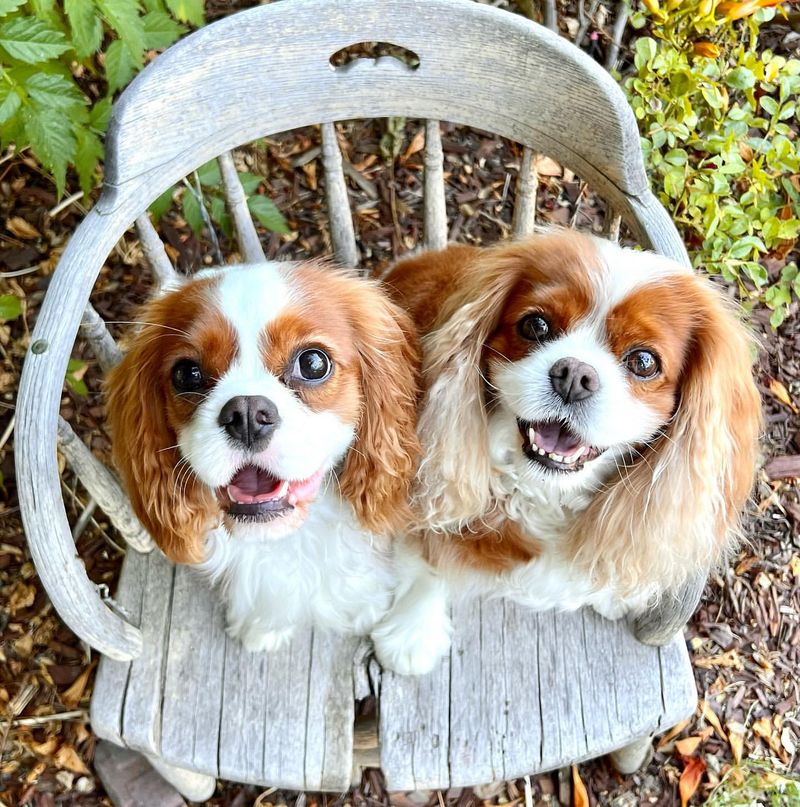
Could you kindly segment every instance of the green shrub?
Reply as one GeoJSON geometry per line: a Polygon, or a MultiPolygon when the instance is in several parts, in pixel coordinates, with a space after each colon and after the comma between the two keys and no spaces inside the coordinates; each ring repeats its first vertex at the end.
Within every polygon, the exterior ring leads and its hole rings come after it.
{"type": "Polygon", "coordinates": [[[645,9],[632,15],[634,27],[647,27],[649,35],[635,41],[635,74],[624,81],[624,88],[639,123],[645,159],[660,198],[682,231],[695,266],[737,282],[743,295],[763,299],[773,311],[771,319],[774,328],[784,321],[792,297],[800,297],[800,280],[794,263],[768,273],[767,265],[780,267],[793,252],[800,229],[800,153],[793,129],[799,116],[800,62],[757,49],[760,25],[775,16],[774,0],[752,0],[742,3],[696,0],[660,4],[655,0],[644,0],[645,9]]]}
{"type": "Polygon", "coordinates": [[[203,24],[203,0],[63,0],[0,0],[0,148],[13,143],[19,149],[29,146],[33,155],[55,179],[59,197],[64,193],[67,166],[72,165],[77,172],[82,190],[86,193],[91,189],[103,151],[101,137],[109,120],[112,94],[126,85],[145,62],[148,51],[166,48],[188,29],[180,23],[203,24]],[[103,84],[106,94],[98,98],[92,85],[103,84]]]}

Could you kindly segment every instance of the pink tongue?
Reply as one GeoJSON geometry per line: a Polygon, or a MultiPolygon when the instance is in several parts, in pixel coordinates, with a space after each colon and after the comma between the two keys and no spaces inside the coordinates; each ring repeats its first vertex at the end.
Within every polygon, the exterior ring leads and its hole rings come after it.
{"type": "Polygon", "coordinates": [[[569,457],[581,444],[581,440],[568,429],[559,422],[540,422],[531,424],[535,431],[537,445],[547,453],[554,453],[569,457]]]}
{"type": "Polygon", "coordinates": [[[231,493],[240,501],[256,498],[260,501],[268,500],[278,495],[282,487],[282,482],[263,470],[254,466],[246,466],[237,473],[228,485],[231,493]]]}

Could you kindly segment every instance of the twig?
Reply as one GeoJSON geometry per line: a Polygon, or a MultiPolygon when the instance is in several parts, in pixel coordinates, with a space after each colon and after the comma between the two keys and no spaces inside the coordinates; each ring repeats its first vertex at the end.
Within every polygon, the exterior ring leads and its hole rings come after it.
{"type": "Polygon", "coordinates": [[[600,4],[600,0],[592,0],[588,13],[582,21],[575,38],[575,43],[579,48],[586,34],[594,16],[600,4]]]}
{"type": "Polygon", "coordinates": [[[203,222],[208,230],[215,262],[221,267],[224,262],[215,228],[212,223],[205,205],[205,201],[197,172],[193,173],[195,183],[195,187],[190,183],[187,178],[182,179],[183,184],[194,197],[197,202],[203,222]]]}
{"type": "Polygon", "coordinates": [[[605,68],[609,71],[615,70],[619,55],[620,45],[627,23],[630,12],[630,8],[628,0],[618,0],[613,28],[610,42],[606,53],[605,68]]]}
{"type": "Polygon", "coordinates": [[[23,718],[19,718],[9,721],[4,721],[0,722],[0,728],[4,729],[12,727],[23,726],[38,726],[50,722],[56,722],[74,720],[80,719],[85,721],[89,719],[86,710],[74,710],[66,712],[23,718]]]}
{"type": "Polygon", "coordinates": [[[97,503],[91,496],[80,516],[76,522],[72,532],[73,541],[77,541],[90,522],[95,520],[92,517],[97,505],[97,503]]]}
{"type": "Polygon", "coordinates": [[[0,437],[0,449],[2,449],[5,444],[13,431],[15,423],[15,413],[11,418],[6,428],[3,433],[0,437]]]}
{"type": "Polygon", "coordinates": [[[51,218],[57,215],[75,202],[82,198],[84,192],[80,191],[77,191],[62,201],[50,210],[49,209],[48,214],[51,218]]]}

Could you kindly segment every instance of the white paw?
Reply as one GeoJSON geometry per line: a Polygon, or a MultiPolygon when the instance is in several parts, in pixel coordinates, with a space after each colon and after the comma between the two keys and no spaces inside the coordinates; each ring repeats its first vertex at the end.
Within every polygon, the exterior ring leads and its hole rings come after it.
{"type": "Polygon", "coordinates": [[[399,674],[406,675],[421,675],[431,672],[443,656],[450,650],[452,628],[448,616],[426,622],[410,621],[393,614],[373,631],[372,636],[376,655],[382,666],[399,674]]]}
{"type": "Polygon", "coordinates": [[[286,645],[290,639],[294,630],[290,628],[278,630],[263,630],[251,628],[242,632],[238,637],[247,651],[252,652],[272,652],[277,650],[286,645]]]}

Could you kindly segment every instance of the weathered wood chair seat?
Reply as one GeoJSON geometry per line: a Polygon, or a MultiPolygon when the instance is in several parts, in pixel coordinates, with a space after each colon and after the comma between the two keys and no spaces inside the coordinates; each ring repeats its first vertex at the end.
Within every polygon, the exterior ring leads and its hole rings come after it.
{"type": "Polygon", "coordinates": [[[688,716],[697,699],[686,649],[679,637],[661,649],[638,643],[624,623],[608,623],[588,610],[574,614],[536,614],[496,599],[459,607],[452,652],[433,673],[415,680],[379,670],[366,641],[307,633],[274,655],[250,655],[224,633],[220,606],[202,581],[188,568],[174,568],[157,550],[132,515],[118,483],[58,415],[63,375],[79,326],[105,370],[120,354],[88,296],[108,253],[135,219],[144,251],[162,281],[174,272],[145,212],[150,203],[181,178],[217,155],[243,258],[263,261],[261,243],[247,211],[229,150],[264,135],[320,122],[330,229],[337,259],[355,266],[359,257],[333,121],[399,115],[426,119],[424,215],[426,245],[443,246],[447,238],[439,119],[490,130],[525,145],[517,184],[514,234],[530,232],[535,216],[534,150],[544,152],[576,172],[611,204],[642,244],[686,262],[686,254],[674,226],[647,187],[635,122],[617,86],[601,68],[555,34],[514,15],[465,0],[293,0],[245,11],[200,30],[162,55],[139,76],[116,103],[107,142],[106,183],[100,200],[74,234],[52,279],[33,336],[19,395],[16,458],[22,512],[34,562],[54,605],[67,624],[101,654],[90,714],[97,735],[142,752],[189,797],[209,796],[214,777],[300,789],[344,790],[359,765],[380,764],[392,789],[460,786],[525,775],[614,751],[621,768],[633,768],[642,760],[642,740],[688,716]],[[76,554],[59,488],[56,439],[71,466],[132,548],[125,559],[114,608],[102,600],[76,554]],[[329,58],[342,49],[361,42],[388,42],[416,54],[418,66],[387,57],[334,67],[329,58]],[[370,696],[378,700],[375,739],[365,742],[355,718],[357,701],[370,696]]]}

